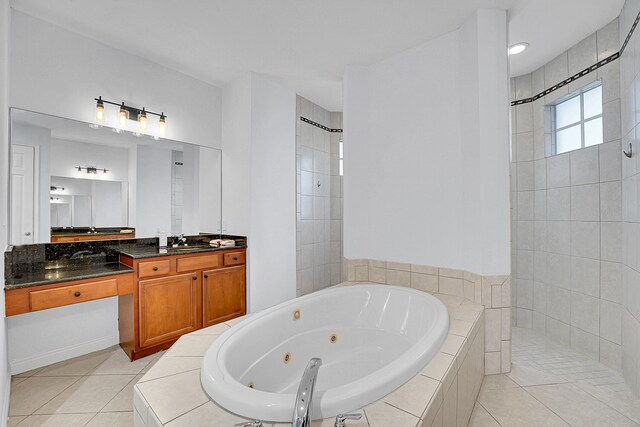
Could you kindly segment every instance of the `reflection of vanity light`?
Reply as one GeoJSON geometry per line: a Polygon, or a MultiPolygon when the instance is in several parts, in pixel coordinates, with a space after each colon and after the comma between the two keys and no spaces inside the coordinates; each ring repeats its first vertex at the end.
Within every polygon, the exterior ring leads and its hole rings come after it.
{"type": "Polygon", "coordinates": [[[102,172],[102,175],[106,175],[108,173],[109,169],[105,168],[98,168],[94,166],[90,166],[84,167],[79,166],[75,169],[77,170],[77,174],[80,176],[83,174],[83,170],[86,170],[87,174],[92,175],[97,175],[99,170],[102,172]]]}

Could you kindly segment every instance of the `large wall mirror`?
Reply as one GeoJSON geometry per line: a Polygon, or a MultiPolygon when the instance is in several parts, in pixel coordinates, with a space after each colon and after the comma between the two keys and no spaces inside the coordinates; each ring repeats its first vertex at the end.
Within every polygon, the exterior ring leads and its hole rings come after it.
{"type": "Polygon", "coordinates": [[[212,233],[220,233],[221,217],[221,150],[165,139],[156,140],[147,136],[138,137],[126,132],[114,132],[112,128],[91,126],[87,123],[13,108],[11,112],[10,223],[10,243],[14,245],[55,242],[156,237],[160,231],[169,235],[212,233]]]}

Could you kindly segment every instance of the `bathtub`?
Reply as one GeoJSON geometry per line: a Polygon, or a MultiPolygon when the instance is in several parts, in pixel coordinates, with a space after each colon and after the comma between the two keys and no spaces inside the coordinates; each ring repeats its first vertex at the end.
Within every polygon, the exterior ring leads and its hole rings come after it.
{"type": "Polygon", "coordinates": [[[449,319],[446,307],[432,295],[409,288],[371,284],[362,284],[354,286],[335,287],[288,301],[249,317],[222,334],[206,352],[201,369],[201,383],[207,394],[220,406],[243,417],[275,422],[291,422],[295,397],[304,369],[312,357],[321,357],[322,365],[318,373],[311,414],[313,419],[327,418],[361,408],[385,396],[418,374],[438,352],[448,333],[449,319]]]}

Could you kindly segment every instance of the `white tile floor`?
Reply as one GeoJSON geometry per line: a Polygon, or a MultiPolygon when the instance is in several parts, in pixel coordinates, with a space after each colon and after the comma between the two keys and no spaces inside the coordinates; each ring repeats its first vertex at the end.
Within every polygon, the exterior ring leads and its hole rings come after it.
{"type": "Polygon", "coordinates": [[[529,329],[513,328],[513,362],[511,374],[487,376],[484,381],[469,425],[474,427],[547,426],[640,426],[640,400],[632,394],[620,374],[595,361],[588,358],[529,329]]]}
{"type": "Polygon", "coordinates": [[[133,386],[161,355],[160,353],[132,362],[127,357],[120,347],[116,346],[108,349],[17,375],[12,378],[8,426],[33,427],[33,426],[64,427],[84,426],[91,427],[126,427],[133,426],[133,386]]]}
{"type": "MultiPolygon", "coordinates": [[[[576,426],[640,426],[640,400],[631,393],[620,374],[530,330],[515,328],[513,332],[513,368],[510,374],[485,377],[470,423],[471,427],[576,426]]],[[[127,427],[133,425],[132,406],[132,387],[158,358],[159,354],[131,363],[119,346],[15,376],[12,380],[9,426],[48,426],[127,427]]]]}

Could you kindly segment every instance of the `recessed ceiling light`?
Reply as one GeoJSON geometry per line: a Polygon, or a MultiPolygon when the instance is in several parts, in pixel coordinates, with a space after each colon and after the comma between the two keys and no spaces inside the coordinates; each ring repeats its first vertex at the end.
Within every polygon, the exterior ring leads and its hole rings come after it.
{"type": "Polygon", "coordinates": [[[511,55],[515,55],[521,53],[526,50],[529,45],[529,44],[525,42],[521,42],[513,45],[508,48],[508,54],[511,55]]]}

